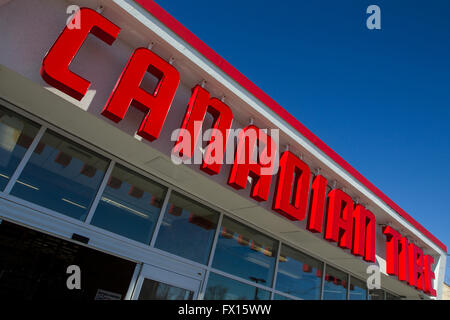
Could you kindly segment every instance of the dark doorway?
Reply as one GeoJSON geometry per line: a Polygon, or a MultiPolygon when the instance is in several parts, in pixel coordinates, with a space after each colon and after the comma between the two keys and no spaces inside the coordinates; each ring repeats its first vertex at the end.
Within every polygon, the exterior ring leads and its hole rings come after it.
{"type": "Polygon", "coordinates": [[[52,236],[5,221],[0,224],[0,299],[45,300],[83,300],[106,299],[124,299],[136,264],[132,262],[110,255],[52,236]],[[69,265],[79,266],[81,273],[81,289],[75,289],[69,290],[66,283],[71,274],[66,273],[69,265]]]}

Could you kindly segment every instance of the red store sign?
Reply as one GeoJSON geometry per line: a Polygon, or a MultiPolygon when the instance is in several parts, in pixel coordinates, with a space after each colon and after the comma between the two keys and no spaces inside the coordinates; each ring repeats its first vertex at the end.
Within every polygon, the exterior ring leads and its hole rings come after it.
{"type": "MultiPolygon", "coordinates": [[[[349,249],[353,255],[362,257],[366,262],[375,262],[376,244],[376,219],[372,212],[360,204],[356,204],[348,194],[339,189],[333,189],[326,195],[327,179],[318,173],[310,184],[311,171],[307,164],[289,150],[281,154],[275,194],[272,206],[273,210],[291,220],[302,221],[307,217],[307,228],[310,232],[323,233],[324,239],[335,243],[343,249],[349,249]],[[308,199],[311,203],[307,211],[308,199]]],[[[114,122],[122,121],[131,105],[146,113],[137,134],[149,141],[158,139],[179,84],[180,78],[178,71],[170,64],[147,48],[138,48],[133,53],[118,80],[101,114],[114,122]],[[159,80],[154,92],[148,92],[139,87],[147,71],[159,80]]],[[[69,70],[69,66],[88,35],[92,34],[110,45],[114,42],[121,29],[92,9],[83,8],[78,12],[81,29],[70,29],[66,26],[43,60],[41,70],[42,77],[47,83],[78,100],[82,99],[90,86],[90,82],[69,70]]],[[[428,294],[437,296],[432,284],[434,276],[430,266],[435,263],[431,256],[423,254],[422,250],[390,227],[385,227],[383,231],[387,239],[387,273],[428,294]]],[[[257,201],[268,201],[272,175],[265,174],[268,162],[246,160],[245,155],[252,154],[260,141],[249,142],[246,138],[245,132],[252,130],[258,132],[258,139],[262,139],[266,149],[275,142],[253,125],[244,128],[238,138],[237,150],[228,181],[229,185],[236,189],[245,189],[250,175],[253,179],[250,196],[257,201]]],[[[190,134],[192,146],[196,145],[199,135],[194,129],[194,122],[203,122],[207,112],[214,118],[212,138],[218,131],[224,138],[222,157],[224,153],[229,130],[233,119],[233,112],[224,102],[210,96],[209,92],[200,86],[194,86],[181,127],[190,134]]],[[[210,144],[205,153],[203,162],[200,169],[210,175],[219,174],[223,160],[215,155],[216,161],[209,161],[214,151],[210,144]]],[[[181,132],[174,149],[182,153],[184,157],[192,157],[193,150],[183,153],[179,145],[184,140],[181,132]]],[[[267,150],[262,151],[268,158],[275,156],[267,150]]]]}

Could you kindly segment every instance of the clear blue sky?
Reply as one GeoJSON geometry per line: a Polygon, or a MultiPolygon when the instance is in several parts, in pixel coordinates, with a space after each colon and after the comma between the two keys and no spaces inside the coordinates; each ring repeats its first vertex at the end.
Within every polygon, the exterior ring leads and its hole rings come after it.
{"type": "MultiPolygon", "coordinates": [[[[450,1],[442,0],[420,1],[416,0],[374,1],[315,1],[213,0],[168,1],[156,0],[161,6],[274,99],[440,240],[450,247],[450,90],[450,1]],[[381,9],[381,30],[367,30],[366,25],[366,7],[376,3],[381,9]]],[[[450,283],[450,268],[447,267],[446,282],[450,283]]]]}

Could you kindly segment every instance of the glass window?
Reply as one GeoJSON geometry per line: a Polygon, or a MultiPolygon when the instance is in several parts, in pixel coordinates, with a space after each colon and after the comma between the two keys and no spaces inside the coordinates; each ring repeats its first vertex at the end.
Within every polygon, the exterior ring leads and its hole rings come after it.
{"type": "Polygon", "coordinates": [[[386,291],[386,300],[400,300],[402,299],[398,296],[390,293],[386,291]]]}
{"type": "Polygon", "coordinates": [[[277,252],[278,242],[275,240],[242,224],[236,222],[224,216],[220,231],[212,265],[213,267],[235,275],[270,287],[272,283],[277,252]]]}
{"type": "Polygon", "coordinates": [[[279,259],[276,285],[276,289],[294,296],[307,300],[319,300],[320,298],[321,283],[323,267],[323,263],[308,256],[287,246],[282,245],[282,247],[279,259]]]}
{"type": "Polygon", "coordinates": [[[170,197],[158,235],[156,240],[155,247],[191,260],[200,263],[207,264],[219,216],[219,214],[211,209],[173,191],[170,197]]]}
{"type": "Polygon", "coordinates": [[[352,300],[367,300],[367,293],[366,284],[365,282],[360,280],[353,277],[350,277],[350,286],[349,299],[352,300]]]}
{"type": "Polygon", "coordinates": [[[274,294],[273,300],[294,300],[292,299],[287,297],[279,294],[274,294]]]}
{"type": "Polygon", "coordinates": [[[204,300],[270,300],[270,292],[250,285],[248,285],[240,282],[220,275],[214,273],[210,273],[204,298],[204,300]]]}
{"type": "Polygon", "coordinates": [[[324,300],[347,300],[347,284],[348,278],[347,274],[334,268],[330,266],[326,266],[326,270],[323,297],[324,300]]]}
{"type": "Polygon", "coordinates": [[[0,107],[0,191],[4,190],[12,175],[15,171],[19,163],[34,139],[39,129],[38,125],[33,123],[6,109],[0,107]]]}
{"type": "Polygon", "coordinates": [[[160,282],[150,279],[144,279],[138,300],[193,300],[193,292],[188,290],[173,286],[160,282]]]}
{"type": "Polygon", "coordinates": [[[163,203],[166,192],[166,188],[141,176],[138,175],[119,165],[115,165],[106,187],[93,217],[91,224],[143,243],[149,244],[163,203]]]}
{"type": "Polygon", "coordinates": [[[385,295],[384,297],[385,292],[381,289],[374,289],[369,291],[369,296],[370,300],[385,300],[385,295]]]}
{"type": "Polygon", "coordinates": [[[13,188],[11,194],[64,214],[73,218],[81,220],[85,219],[108,165],[108,161],[85,148],[47,129],[41,140],[40,144],[31,157],[13,188]]]}

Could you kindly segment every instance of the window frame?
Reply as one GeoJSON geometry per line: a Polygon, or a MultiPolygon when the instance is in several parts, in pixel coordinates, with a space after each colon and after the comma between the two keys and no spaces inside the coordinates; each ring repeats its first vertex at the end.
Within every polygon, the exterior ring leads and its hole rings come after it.
{"type": "MultiPolygon", "coordinates": [[[[16,217],[20,219],[5,217],[16,223],[23,223],[32,228],[36,228],[40,231],[65,237],[78,231],[82,234],[92,234],[97,241],[89,246],[97,250],[124,257],[126,259],[140,263],[148,263],[150,257],[161,255],[165,257],[197,268],[204,271],[203,279],[199,293],[198,299],[202,300],[206,289],[210,272],[214,272],[235,280],[269,291],[271,300],[276,294],[297,300],[300,299],[275,289],[278,270],[279,259],[282,243],[324,264],[321,281],[320,300],[323,300],[325,271],[328,265],[346,274],[348,279],[352,278],[361,279],[350,271],[335,264],[300,246],[246,221],[230,212],[192,194],[94,145],[42,119],[35,116],[0,97],[0,105],[18,115],[32,121],[41,126],[32,143],[13,174],[4,190],[0,192],[0,204],[5,201],[10,202],[22,208],[26,211],[31,210],[41,212],[46,216],[28,217],[20,214],[16,217]],[[10,192],[30,158],[34,150],[47,129],[53,131],[67,139],[85,147],[110,161],[102,181],[96,192],[95,196],[85,220],[81,221],[52,210],[11,195],[10,192]],[[120,165],[134,172],[167,188],[166,193],[150,244],[144,244],[90,224],[96,208],[106,187],[107,182],[116,164],[120,165]],[[215,211],[220,212],[207,265],[201,264],[181,257],[159,249],[154,246],[172,190],[215,211]],[[216,269],[212,267],[217,242],[224,216],[228,217],[277,241],[278,247],[271,287],[265,286],[216,269]],[[108,244],[112,239],[115,244],[108,244]]],[[[349,292],[347,287],[347,300],[349,292]]],[[[0,221],[4,218],[0,216],[0,221]]]]}

